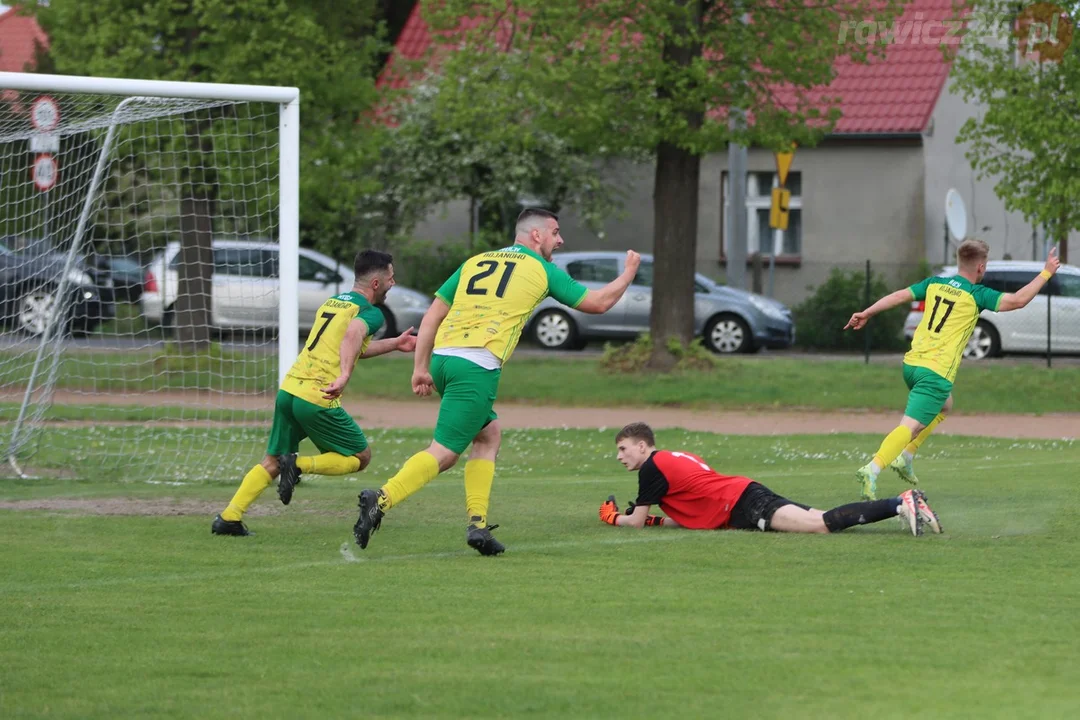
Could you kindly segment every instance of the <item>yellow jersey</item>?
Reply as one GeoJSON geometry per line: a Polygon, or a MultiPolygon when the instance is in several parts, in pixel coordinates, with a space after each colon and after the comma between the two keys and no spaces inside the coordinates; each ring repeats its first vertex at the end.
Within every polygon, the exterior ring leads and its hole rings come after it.
{"type": "Polygon", "coordinates": [[[951,382],[955,379],[963,354],[982,310],[997,311],[1003,293],[975,284],[958,275],[951,277],[932,277],[908,288],[915,301],[925,301],[925,311],[913,338],[911,348],[904,358],[904,364],[930,369],[951,382]]]}
{"type": "Polygon", "coordinates": [[[365,323],[367,330],[361,346],[361,354],[367,349],[372,337],[383,326],[384,318],[380,310],[376,308],[360,293],[348,292],[330,298],[323,303],[316,313],[316,320],[298,357],[283,380],[280,388],[294,396],[323,407],[340,407],[340,399],[324,400],[322,390],[341,374],[340,347],[349,325],[355,319],[365,323]]]}
{"type": "Polygon", "coordinates": [[[466,260],[435,294],[450,306],[450,311],[437,330],[434,348],[484,348],[503,363],[510,357],[520,338],[522,330],[536,306],[549,295],[569,307],[577,307],[588,293],[588,289],[570,277],[567,273],[532,250],[520,245],[514,245],[503,249],[482,253],[466,260]]]}

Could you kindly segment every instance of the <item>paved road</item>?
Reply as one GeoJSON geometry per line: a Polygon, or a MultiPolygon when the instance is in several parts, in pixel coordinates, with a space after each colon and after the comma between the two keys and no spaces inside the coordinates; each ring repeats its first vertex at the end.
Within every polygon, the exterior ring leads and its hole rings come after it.
{"type": "MultiPolygon", "coordinates": [[[[151,338],[111,337],[91,336],[83,338],[65,338],[64,343],[67,348],[90,351],[118,351],[164,348],[166,340],[151,338]]],[[[766,361],[779,358],[786,358],[812,362],[844,360],[854,362],[864,362],[864,356],[860,354],[826,353],[812,353],[794,350],[764,351],[742,357],[766,361]]],[[[523,342],[515,353],[517,357],[595,358],[601,354],[605,345],[601,342],[592,342],[582,351],[551,351],[542,349],[530,343],[523,342]]],[[[277,343],[276,337],[265,340],[230,336],[220,341],[224,349],[251,352],[276,352],[277,343]]],[[[1041,355],[1012,355],[983,362],[989,362],[1006,365],[1046,366],[1046,357],[1041,355]]],[[[37,348],[37,342],[31,339],[11,334],[2,334],[0,338],[0,349],[16,347],[26,350],[37,348]]],[[[871,354],[870,363],[898,365],[902,362],[902,353],[871,354]]],[[[1054,366],[1080,366],[1080,356],[1055,355],[1051,361],[1054,366]]],[[[969,365],[975,362],[968,360],[969,365]]]]}

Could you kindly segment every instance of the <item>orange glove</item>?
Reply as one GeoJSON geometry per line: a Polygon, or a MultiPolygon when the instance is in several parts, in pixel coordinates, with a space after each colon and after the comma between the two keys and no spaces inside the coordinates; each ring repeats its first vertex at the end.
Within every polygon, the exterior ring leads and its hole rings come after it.
{"type": "Polygon", "coordinates": [[[664,517],[656,515],[647,515],[645,526],[649,527],[654,526],[662,526],[664,523],[664,517]]]}
{"type": "Polygon", "coordinates": [[[617,525],[616,519],[619,517],[618,507],[614,496],[612,495],[599,507],[599,519],[603,522],[612,525],[617,525]]]}

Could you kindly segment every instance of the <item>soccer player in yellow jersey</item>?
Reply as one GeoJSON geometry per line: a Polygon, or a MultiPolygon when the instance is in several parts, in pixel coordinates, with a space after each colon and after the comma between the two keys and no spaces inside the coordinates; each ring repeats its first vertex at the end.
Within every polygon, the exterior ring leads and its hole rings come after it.
{"type": "Polygon", "coordinates": [[[228,506],[212,523],[212,534],[242,536],[251,534],[242,521],[244,512],[275,478],[279,476],[278,493],[283,504],[288,505],[301,473],[344,475],[362,470],[370,463],[371,451],[362,430],[341,406],[340,397],[353,372],[357,360],[370,358],[393,351],[412,352],[416,342],[410,327],[400,337],[371,341],[385,321],[377,305],[394,285],[392,257],[386,253],[367,249],[356,254],[354,265],[355,279],[352,291],[328,298],[317,311],[315,322],[299,355],[284,379],[278,392],[266,457],[249,471],[228,506]],[[305,437],[310,438],[321,454],[297,457],[298,445],[305,437]]]}
{"type": "Polygon", "coordinates": [[[870,463],[859,469],[856,474],[864,499],[875,500],[877,476],[888,465],[910,484],[918,484],[913,468],[913,458],[919,447],[952,408],[952,387],[965,349],[982,310],[1005,312],[1026,307],[1057,270],[1059,266],[1055,248],[1050,251],[1043,271],[1016,293],[1001,293],[979,284],[986,271],[989,248],[983,240],[967,239],[958,247],[958,274],[952,277],[932,277],[882,298],[865,310],[854,314],[844,328],[863,329],[871,316],[908,302],[925,300],[926,311],[913,338],[911,348],[904,358],[903,377],[910,391],[905,412],[900,425],[887,435],[870,463]]]}
{"type": "Polygon", "coordinates": [[[488,504],[502,432],[493,408],[502,366],[510,357],[533,310],[547,295],[584,313],[603,314],[616,304],[633,280],[641,259],[635,251],[628,251],[623,274],[596,292],[579,284],[551,262],[552,252],[563,245],[557,215],[542,209],[526,209],[517,217],[515,244],[500,250],[482,253],[465,261],[440,289],[422,321],[417,341],[411,385],[415,394],[427,397],[434,389],[442,397],[433,440],[427,449],[412,456],[380,490],[366,489],[359,496],[360,515],[353,532],[360,547],[366,549],[372,532],[379,528],[385,511],[399,504],[455,463],[471,442],[472,448],[465,470],[468,545],[483,555],[497,555],[506,549],[490,534],[494,526],[487,525],[488,504]]]}

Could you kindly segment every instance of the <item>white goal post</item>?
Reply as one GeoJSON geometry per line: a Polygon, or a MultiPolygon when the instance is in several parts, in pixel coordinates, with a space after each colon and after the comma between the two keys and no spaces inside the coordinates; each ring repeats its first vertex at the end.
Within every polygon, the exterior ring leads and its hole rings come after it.
{"type": "MultiPolygon", "coordinates": [[[[111,405],[127,405],[126,422],[158,423],[235,422],[256,417],[257,396],[265,400],[299,352],[299,89],[287,87],[158,81],[0,72],[0,404],[0,444],[11,467],[23,477],[25,462],[37,453],[58,390],[95,408],[92,420],[108,424],[111,405]],[[276,344],[236,342],[217,333],[253,330],[276,331],[276,344]],[[119,278],[129,264],[146,279],[126,287],[122,304],[119,278]],[[263,261],[229,259],[235,246],[253,257],[261,251],[263,261]],[[165,411],[164,396],[185,398],[165,411]],[[142,398],[143,414],[130,410],[142,398]]],[[[122,455],[114,449],[86,460],[121,466],[122,455]]],[[[181,463],[163,463],[147,476],[174,475],[181,463]]],[[[179,455],[201,449],[178,443],[179,455]]]]}

